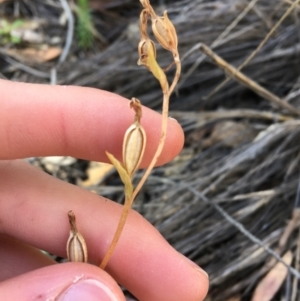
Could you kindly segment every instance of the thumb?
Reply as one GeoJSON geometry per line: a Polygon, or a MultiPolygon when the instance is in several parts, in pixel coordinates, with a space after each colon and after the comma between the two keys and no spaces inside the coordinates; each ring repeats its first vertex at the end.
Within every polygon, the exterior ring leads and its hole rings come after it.
{"type": "Polygon", "coordinates": [[[125,301],[125,298],[121,290],[112,277],[102,270],[94,266],[81,263],[67,263],[54,265],[35,270],[25,274],[7,280],[0,283],[0,292],[1,300],[11,301],[20,300],[26,301],[33,300],[45,300],[68,301],[87,300],[92,301],[96,300],[107,301],[125,301]]]}

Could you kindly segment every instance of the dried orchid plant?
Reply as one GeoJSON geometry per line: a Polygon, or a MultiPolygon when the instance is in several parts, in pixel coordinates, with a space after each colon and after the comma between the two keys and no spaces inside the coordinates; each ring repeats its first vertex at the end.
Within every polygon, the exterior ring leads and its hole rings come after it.
{"type": "Polygon", "coordinates": [[[135,118],[133,123],[128,129],[125,134],[123,142],[123,164],[118,161],[112,154],[106,153],[110,160],[117,170],[124,185],[125,201],[123,211],[115,234],[107,252],[103,260],[100,265],[100,268],[105,268],[115,248],[124,226],[133,201],[148,177],[156,163],[162,151],[166,137],[169,105],[169,98],[179,79],[181,69],[181,65],[177,46],[178,44],[176,31],[173,24],[169,19],[166,10],[162,18],[157,15],[150,4],[149,0],[140,0],[143,7],[140,17],[140,40],[138,48],[139,56],[138,64],[146,67],[155,77],[160,83],[163,95],[162,125],[160,138],[158,147],[152,159],[138,185],[133,190],[132,177],[139,166],[143,156],[146,144],[146,134],[140,122],[142,114],[140,101],[134,98],[131,100],[130,105],[135,111],[135,118]],[[161,46],[172,53],[176,68],[176,72],[171,86],[169,86],[165,72],[158,64],[156,60],[156,48],[154,43],[149,37],[147,32],[148,22],[149,18],[152,23],[152,30],[155,37],[161,46]]]}
{"type": "MultiPolygon", "coordinates": [[[[135,114],[133,124],[126,130],[123,142],[122,163],[117,160],[112,154],[106,152],[107,156],[118,172],[121,179],[124,185],[125,200],[123,209],[117,229],[111,243],[103,260],[100,265],[100,268],[104,269],[112,255],[119,239],[133,202],[155,165],[162,151],[164,145],[167,132],[167,127],[169,104],[170,96],[178,82],[181,71],[181,66],[180,59],[177,47],[178,44],[176,31],[165,10],[164,16],[158,16],[155,12],[150,4],[149,0],[140,0],[143,7],[140,17],[140,41],[138,47],[139,58],[138,65],[145,66],[154,76],[159,81],[163,95],[162,122],[160,138],[158,146],[154,155],[143,176],[135,188],[133,187],[132,178],[141,163],[146,145],[146,134],[141,124],[142,112],[142,107],[140,101],[133,97],[129,106],[134,110],[135,114]],[[147,32],[149,19],[151,20],[153,33],[156,39],[161,46],[172,53],[174,62],[165,70],[160,67],[156,60],[156,48],[155,44],[149,37],[147,32]],[[165,72],[174,64],[176,65],[176,71],[171,85],[169,85],[165,72]]],[[[72,232],[73,227],[70,218],[71,230],[71,236],[77,233],[77,230],[72,232]]],[[[68,253],[73,254],[69,250],[68,253]]]]}

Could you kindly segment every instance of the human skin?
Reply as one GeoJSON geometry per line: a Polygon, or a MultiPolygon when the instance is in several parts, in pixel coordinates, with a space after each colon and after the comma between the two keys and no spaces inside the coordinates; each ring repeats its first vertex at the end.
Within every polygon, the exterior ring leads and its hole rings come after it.
{"type": "MultiPolygon", "coordinates": [[[[205,272],[171,247],[153,226],[134,210],[131,211],[115,251],[105,271],[93,265],[99,265],[112,239],[122,211],[122,206],[112,201],[54,178],[20,159],[28,157],[67,155],[89,160],[108,162],[105,151],[114,154],[117,158],[121,158],[123,135],[132,122],[134,113],[128,106],[128,101],[120,96],[96,89],[68,86],[53,86],[18,83],[0,80],[0,256],[0,298],[7,301],[22,300],[68,300],[68,294],[75,284],[82,284],[80,289],[90,290],[93,284],[107,288],[116,299],[103,298],[99,300],[126,300],[117,283],[124,286],[141,301],[202,301],[208,291],[208,278],[205,272]],[[76,263],[57,264],[37,249],[42,249],[66,258],[66,243],[69,233],[67,213],[71,210],[75,213],[78,227],[87,242],[90,264],[76,263]]],[[[147,144],[142,167],[146,167],[154,153],[159,140],[161,119],[159,114],[143,106],[142,123],[147,134],[147,144]]],[[[182,129],[176,121],[170,119],[168,123],[168,132],[165,147],[158,161],[158,166],[168,162],[180,152],[184,139],[182,129]]]]}

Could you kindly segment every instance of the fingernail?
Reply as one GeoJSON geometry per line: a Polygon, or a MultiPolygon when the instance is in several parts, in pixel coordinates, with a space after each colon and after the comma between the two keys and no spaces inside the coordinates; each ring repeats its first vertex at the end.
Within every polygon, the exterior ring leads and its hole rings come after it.
{"type": "Polygon", "coordinates": [[[176,121],[178,124],[178,120],[170,116],[169,115],[169,119],[176,121]]]}
{"type": "Polygon", "coordinates": [[[85,279],[87,280],[82,280],[75,283],[68,288],[60,297],[57,301],[84,301],[82,300],[91,301],[118,301],[118,299],[110,289],[105,285],[97,280],[93,279],[85,279]]]}
{"type": "Polygon", "coordinates": [[[188,263],[198,272],[202,274],[207,278],[209,278],[208,274],[194,262],[190,259],[181,254],[188,263]]]}
{"type": "Polygon", "coordinates": [[[206,271],[203,270],[203,269],[196,265],[196,266],[193,267],[197,270],[196,271],[202,274],[207,278],[209,278],[209,276],[206,271]]]}
{"type": "Polygon", "coordinates": [[[186,257],[186,258],[194,269],[198,272],[205,276],[207,278],[208,278],[208,274],[202,269],[193,261],[186,257]]]}
{"type": "Polygon", "coordinates": [[[194,269],[198,272],[202,274],[206,277],[209,278],[208,274],[201,268],[195,263],[188,258],[187,258],[190,263],[194,269]]]}

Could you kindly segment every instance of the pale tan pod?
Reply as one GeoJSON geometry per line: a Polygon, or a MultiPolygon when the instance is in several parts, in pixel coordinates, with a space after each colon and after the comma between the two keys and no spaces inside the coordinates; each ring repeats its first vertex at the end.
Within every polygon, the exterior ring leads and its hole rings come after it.
{"type": "Polygon", "coordinates": [[[74,262],[87,262],[88,260],[88,256],[87,247],[85,241],[83,237],[78,231],[76,226],[76,222],[74,213],[71,210],[68,214],[70,224],[71,228],[70,235],[67,242],[67,256],[69,261],[74,262]]]}
{"type": "Polygon", "coordinates": [[[86,262],[88,261],[87,250],[86,244],[84,239],[80,233],[78,233],[74,234],[71,230],[70,235],[67,244],[67,252],[68,260],[72,262],[86,262]]]}
{"type": "Polygon", "coordinates": [[[163,17],[159,17],[159,16],[152,17],[152,28],[154,35],[157,40],[161,45],[163,47],[167,50],[172,51],[170,52],[175,52],[177,51],[178,41],[176,32],[175,28],[173,24],[168,17],[167,12],[166,10],[163,17]]]}
{"type": "Polygon", "coordinates": [[[146,143],[146,135],[145,131],[141,125],[137,122],[133,123],[127,130],[124,137],[123,146],[123,161],[124,167],[129,175],[132,176],[139,166],[143,157],[144,152],[146,143]]]}
{"type": "Polygon", "coordinates": [[[154,42],[148,38],[146,39],[144,39],[139,42],[138,50],[139,54],[139,59],[137,63],[139,65],[143,65],[147,67],[149,70],[148,59],[149,55],[152,56],[150,55],[154,56],[154,60],[156,57],[156,48],[154,42]]]}

